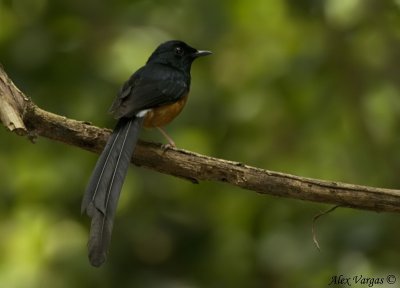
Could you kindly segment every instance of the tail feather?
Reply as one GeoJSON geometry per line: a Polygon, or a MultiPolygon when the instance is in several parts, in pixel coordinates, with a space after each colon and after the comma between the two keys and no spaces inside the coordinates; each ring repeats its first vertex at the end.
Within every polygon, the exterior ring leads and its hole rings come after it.
{"type": "Polygon", "coordinates": [[[108,141],[96,165],[91,177],[82,202],[81,210],[86,212],[88,216],[92,218],[88,247],[89,253],[89,260],[93,266],[99,266],[105,261],[112,231],[114,217],[120,193],[138,137],[139,131],[143,122],[143,118],[131,118],[133,119],[121,118],[108,141]]]}
{"type": "MultiPolygon", "coordinates": [[[[104,186],[110,178],[110,173],[112,173],[112,169],[115,165],[110,163],[115,156],[118,151],[114,149],[122,131],[121,131],[125,123],[126,122],[119,121],[116,126],[109,138],[99,158],[93,171],[84,195],[81,206],[81,213],[83,214],[87,209],[89,205],[92,201],[96,199],[97,193],[99,190],[102,191],[105,189],[104,186]]],[[[104,207],[101,209],[101,205],[96,208],[100,209],[105,213],[104,207]]]]}

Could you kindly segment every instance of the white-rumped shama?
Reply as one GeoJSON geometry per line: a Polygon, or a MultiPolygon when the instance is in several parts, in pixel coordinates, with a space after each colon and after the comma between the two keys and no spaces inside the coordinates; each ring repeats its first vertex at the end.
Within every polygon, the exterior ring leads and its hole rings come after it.
{"type": "MultiPolygon", "coordinates": [[[[182,41],[173,40],[165,42],[157,47],[144,66],[137,70],[122,87],[118,95],[109,110],[118,121],[109,139],[94,168],[82,201],[81,211],[86,213],[92,219],[88,247],[88,254],[91,265],[98,267],[103,264],[106,259],[112,231],[114,217],[120,193],[138,137],[139,131],[142,126],[160,128],[172,121],[182,110],[186,102],[190,88],[191,78],[190,71],[192,62],[197,58],[211,54],[211,52],[194,49],[182,41]]],[[[168,141],[172,144],[171,139],[167,137],[168,141]]]]}

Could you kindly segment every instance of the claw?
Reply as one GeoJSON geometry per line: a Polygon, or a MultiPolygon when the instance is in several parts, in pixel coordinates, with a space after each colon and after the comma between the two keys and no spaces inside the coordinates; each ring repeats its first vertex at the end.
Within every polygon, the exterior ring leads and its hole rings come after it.
{"type": "Polygon", "coordinates": [[[176,148],[176,146],[171,144],[172,143],[165,143],[167,144],[163,144],[162,143],[161,148],[163,151],[164,152],[165,152],[169,149],[176,148]]]}

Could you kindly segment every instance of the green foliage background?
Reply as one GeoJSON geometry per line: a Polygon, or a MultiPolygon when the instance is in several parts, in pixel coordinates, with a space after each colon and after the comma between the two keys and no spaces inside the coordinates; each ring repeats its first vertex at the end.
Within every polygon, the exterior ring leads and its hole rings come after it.
{"type": "MultiPolygon", "coordinates": [[[[242,162],[263,168],[309,177],[391,188],[400,188],[400,1],[358,0],[297,1],[293,0],[246,0],[100,1],[0,0],[0,61],[14,82],[42,108],[71,118],[90,121],[99,126],[113,127],[114,121],[106,112],[121,84],[140,66],[159,43],[171,39],[181,39],[200,49],[212,50],[214,55],[195,62],[192,71],[192,93],[184,112],[167,129],[179,147],[213,156],[242,162]]],[[[331,206],[264,196],[218,183],[202,183],[198,185],[136,167],[130,169],[120,202],[108,262],[100,269],[89,267],[86,254],[89,220],[80,215],[80,201],[88,178],[96,160],[96,155],[41,138],[34,145],[0,128],[0,287],[326,287],[333,275],[381,277],[394,273],[400,281],[400,215],[344,209],[339,209],[319,221],[318,233],[322,251],[318,252],[312,243],[311,222],[314,214],[331,206]]],[[[157,131],[143,131],[141,138],[159,142],[164,141],[157,131]]]]}

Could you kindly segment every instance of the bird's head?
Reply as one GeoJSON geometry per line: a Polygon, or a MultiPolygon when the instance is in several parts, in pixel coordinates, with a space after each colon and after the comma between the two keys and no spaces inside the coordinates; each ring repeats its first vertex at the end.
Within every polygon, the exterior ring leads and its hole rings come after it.
{"type": "Polygon", "coordinates": [[[147,62],[151,64],[155,63],[168,65],[186,72],[190,72],[191,65],[194,60],[199,57],[206,56],[212,54],[212,52],[203,50],[198,50],[190,46],[182,41],[176,40],[172,40],[163,43],[159,45],[149,58],[147,62]]]}

